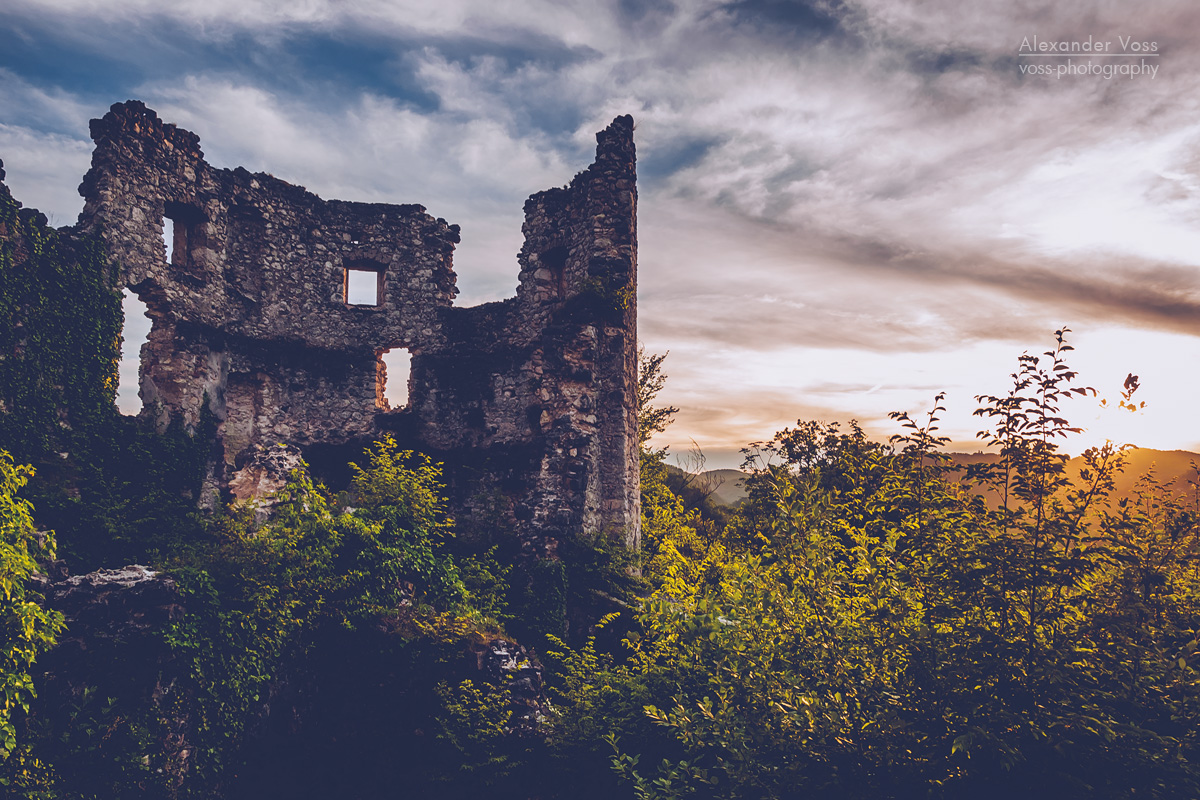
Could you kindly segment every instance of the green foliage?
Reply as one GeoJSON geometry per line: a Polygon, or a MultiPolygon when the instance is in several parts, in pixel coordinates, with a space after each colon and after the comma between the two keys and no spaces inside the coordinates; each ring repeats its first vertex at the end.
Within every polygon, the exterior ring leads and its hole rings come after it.
{"type": "Polygon", "coordinates": [[[637,395],[638,417],[638,444],[644,450],[650,438],[656,433],[663,432],[668,427],[679,408],[672,406],[657,407],[653,405],[655,399],[664,387],[667,376],[661,372],[662,363],[669,353],[657,354],[648,354],[642,346],[638,347],[638,386],[637,395]]]}
{"type": "Polygon", "coordinates": [[[373,445],[368,452],[370,467],[365,470],[353,463],[352,501],[362,507],[352,515],[366,524],[354,528],[361,541],[355,545],[357,578],[387,589],[379,598],[379,608],[393,607],[402,599],[395,591],[407,582],[414,585],[418,600],[446,608],[459,606],[467,600],[466,588],[446,548],[452,529],[441,493],[441,467],[423,455],[400,450],[390,436],[373,445]],[[363,554],[370,554],[371,560],[363,562],[363,554]]]}
{"type": "MultiPolygon", "coordinates": [[[[164,632],[149,632],[136,641],[107,643],[76,658],[74,664],[98,683],[68,692],[53,705],[36,708],[34,749],[21,755],[44,760],[49,797],[222,796],[238,785],[235,776],[250,769],[243,759],[263,748],[246,750],[250,730],[269,716],[272,697],[294,683],[321,685],[321,698],[341,698],[368,722],[368,731],[404,730],[408,713],[431,725],[439,714],[454,728],[455,714],[473,703],[502,714],[508,700],[503,688],[480,684],[446,709],[433,690],[491,623],[468,605],[468,593],[447,548],[451,529],[441,496],[440,467],[386,439],[369,449],[365,467],[354,467],[348,507],[342,509],[300,469],[277,495],[270,519],[257,524],[254,508],[234,505],[205,520],[203,533],[169,563],[187,610],[164,632]],[[351,657],[360,676],[344,688],[338,683],[351,657]],[[397,687],[393,670],[408,662],[409,676],[397,687]],[[377,718],[375,708],[398,708],[394,715],[377,718]]],[[[448,740],[415,762],[425,781],[461,745],[472,752],[486,752],[491,735],[479,731],[473,738],[448,740]]],[[[329,749],[317,731],[306,731],[293,747],[329,749]]],[[[318,719],[336,713],[320,702],[295,700],[318,719]]],[[[492,771],[506,756],[496,751],[492,771]]],[[[311,762],[291,770],[311,770],[311,762]]]]}
{"type": "Polygon", "coordinates": [[[0,438],[18,460],[36,463],[69,440],[72,431],[102,423],[115,398],[121,327],[120,297],[98,239],[67,238],[48,226],[41,213],[22,209],[3,188],[0,192],[0,350],[0,400],[8,413],[0,414],[0,438]]]}
{"type": "Polygon", "coordinates": [[[580,285],[579,294],[582,298],[591,298],[598,302],[602,309],[618,316],[630,307],[636,298],[636,287],[630,285],[627,280],[613,275],[604,275],[596,276],[592,275],[584,278],[580,285]]]}
{"type": "Polygon", "coordinates": [[[600,531],[592,533],[580,531],[568,533],[557,540],[555,556],[516,563],[511,572],[512,602],[508,605],[506,629],[519,640],[528,644],[543,643],[548,636],[582,643],[595,620],[616,608],[633,608],[645,584],[636,571],[637,553],[629,549],[622,531],[600,531]]]}
{"type": "MultiPolygon", "coordinates": [[[[468,678],[453,686],[443,681],[435,688],[444,710],[438,719],[438,738],[451,746],[456,754],[459,771],[470,773],[484,773],[491,782],[501,780],[512,764],[507,754],[496,746],[504,740],[511,715],[511,696],[506,687],[498,691],[490,685],[481,686],[468,678]]],[[[448,784],[453,776],[446,776],[448,784]]]]}
{"type": "Polygon", "coordinates": [[[36,735],[31,751],[46,762],[45,778],[40,787],[44,794],[28,793],[27,797],[104,799],[110,797],[169,796],[174,777],[163,768],[170,766],[160,748],[161,742],[169,737],[169,721],[146,713],[133,677],[144,679],[146,672],[114,648],[105,648],[100,658],[89,659],[89,675],[107,684],[105,692],[93,685],[79,687],[67,700],[64,707],[51,711],[39,702],[31,728],[36,735]],[[111,680],[104,676],[104,666],[127,670],[126,675],[111,680]]]}
{"type": "MultiPolygon", "coordinates": [[[[654,676],[639,668],[643,665],[615,658],[614,654],[598,647],[597,637],[593,636],[579,649],[573,649],[560,639],[552,637],[546,655],[549,680],[548,691],[557,714],[551,721],[551,746],[555,757],[551,766],[560,781],[570,781],[576,796],[585,798],[614,796],[620,791],[608,762],[613,741],[632,740],[648,746],[655,744],[651,726],[641,710],[655,695],[651,687],[654,676]]],[[[621,614],[613,613],[602,619],[597,627],[601,633],[620,621],[621,614]]],[[[679,757],[680,751],[668,744],[670,756],[679,757]]]]}
{"type": "Polygon", "coordinates": [[[114,411],[108,423],[76,435],[68,458],[56,465],[64,482],[43,481],[32,487],[39,523],[53,528],[59,533],[60,550],[74,573],[118,564],[141,563],[158,565],[181,558],[185,551],[200,544],[204,538],[204,522],[197,510],[199,492],[211,459],[216,457],[213,450],[217,421],[205,406],[199,424],[190,432],[177,419],[161,434],[155,431],[150,420],[121,416],[114,411]]]}
{"type": "Polygon", "coordinates": [[[667,563],[682,554],[694,561],[701,560],[710,543],[700,533],[702,522],[700,510],[686,507],[684,500],[669,487],[665,466],[657,459],[647,459],[642,466],[642,515],[641,519],[642,541],[642,561],[646,566],[645,574],[653,586],[660,582],[667,563]]]}
{"type": "Polygon", "coordinates": [[[357,507],[339,513],[301,470],[277,496],[271,519],[255,527],[252,508],[234,508],[215,519],[216,550],[180,571],[181,584],[189,600],[189,615],[171,630],[168,640],[179,657],[189,660],[202,740],[207,744],[195,762],[215,780],[225,766],[226,755],[237,751],[252,711],[264,700],[286,657],[295,658],[311,649],[323,630],[331,627],[353,631],[378,625],[385,617],[412,636],[430,635],[440,627],[438,609],[458,609],[466,599],[466,591],[451,558],[444,551],[449,529],[440,487],[440,468],[425,457],[402,450],[390,438],[371,446],[366,469],[353,465],[352,501],[357,507]]]}
{"type": "MultiPolygon", "coordinates": [[[[704,470],[704,456],[695,446],[692,451],[696,458],[689,466],[695,468],[667,468],[663,482],[683,503],[685,507],[694,511],[697,515],[696,524],[697,530],[704,539],[710,541],[716,539],[726,527],[732,515],[732,509],[713,498],[724,482],[723,478],[706,474],[704,470]]],[[[685,455],[685,464],[693,458],[685,455]]]]}
{"type": "Polygon", "coordinates": [[[36,558],[54,558],[54,540],[51,534],[38,535],[33,528],[30,504],[16,495],[33,472],[27,467],[15,465],[8,452],[0,451],[0,624],[4,633],[0,638],[0,785],[9,785],[14,781],[27,782],[38,768],[33,757],[26,751],[18,752],[17,717],[28,713],[36,694],[30,671],[38,655],[49,649],[64,626],[62,614],[45,609],[41,597],[29,586],[37,567],[36,558]]]}
{"type": "Polygon", "coordinates": [[[980,415],[993,423],[983,436],[1001,451],[994,468],[958,476],[938,449],[939,398],[922,421],[897,413],[903,431],[887,445],[870,442],[860,429],[804,423],[763,446],[748,501],[718,540],[679,547],[685,523],[678,504],[660,502],[647,528],[655,593],[643,605],[624,651],[603,652],[594,645],[558,653],[562,735],[568,742],[607,737],[615,749],[610,765],[636,797],[1057,797],[1192,796],[1200,789],[1198,640],[1200,539],[1195,486],[1187,499],[1148,480],[1135,502],[1107,501],[1123,455],[1110,447],[1089,451],[1082,474],[1069,476],[1058,442],[1073,430],[1058,409],[1064,399],[1088,391],[1074,387],[1062,331],[1050,353],[1022,357],[1009,395],[983,398],[980,415]],[[641,715],[622,708],[616,698],[639,698],[641,715]],[[1008,498],[994,511],[983,497],[1008,498]]]}
{"type": "Polygon", "coordinates": [[[646,446],[653,435],[666,429],[679,409],[673,406],[655,407],[654,401],[665,385],[666,377],[660,370],[667,354],[649,354],[639,346],[638,357],[638,402],[641,481],[641,562],[649,567],[647,573],[653,582],[662,572],[662,560],[678,549],[694,557],[702,553],[708,545],[698,530],[703,526],[702,513],[694,504],[690,509],[678,492],[673,489],[665,462],[666,448],[656,450],[646,446]]]}
{"type": "Polygon", "coordinates": [[[457,554],[455,562],[469,598],[470,606],[485,619],[493,621],[501,627],[513,621],[514,617],[510,614],[508,601],[511,591],[510,575],[513,571],[512,564],[501,564],[497,557],[498,546],[494,546],[483,552],[457,554]]]}
{"type": "Polygon", "coordinates": [[[548,635],[565,636],[567,632],[567,575],[563,562],[558,559],[538,559],[528,568],[524,583],[524,592],[517,605],[520,611],[517,623],[518,635],[524,639],[533,639],[548,635]]]}

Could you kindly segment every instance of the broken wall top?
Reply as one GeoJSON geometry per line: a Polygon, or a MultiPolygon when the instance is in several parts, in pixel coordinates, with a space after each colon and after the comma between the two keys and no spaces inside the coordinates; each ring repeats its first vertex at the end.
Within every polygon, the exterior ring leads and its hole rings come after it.
{"type": "Polygon", "coordinates": [[[438,334],[437,308],[450,305],[456,292],[452,255],[459,228],[431,216],[420,206],[325,201],[310,192],[265,174],[213,168],[204,160],[197,135],[162,121],[139,101],[114,105],[102,120],[93,120],[91,131],[96,146],[91,167],[79,189],[86,202],[79,222],[86,229],[105,228],[110,255],[119,263],[124,279],[159,317],[232,337],[334,350],[379,350],[398,346],[417,348],[438,334]],[[346,268],[378,274],[378,305],[348,305],[346,294],[346,268]],[[169,264],[162,236],[165,219],[174,222],[174,254],[169,264]]]}
{"type": "Polygon", "coordinates": [[[284,442],[302,446],[354,444],[393,430],[410,446],[445,460],[460,519],[477,513],[481,526],[502,520],[536,553],[553,553],[553,541],[571,531],[623,530],[635,546],[640,522],[636,401],[636,157],[631,116],[618,117],[598,135],[595,161],[563,187],[536,193],[526,202],[516,297],[471,308],[454,307],[453,251],[460,231],[419,206],[331,202],[268,175],[214,168],[206,163],[196,135],[163,122],[143,104],[130,100],[91,124],[96,145],[92,166],[79,189],[86,199],[80,227],[101,234],[124,282],[146,302],[154,324],[142,354],[141,391],[145,414],[153,414],[161,429],[175,418],[194,426],[205,403],[216,416],[223,460],[209,475],[214,487],[228,488],[250,453],[284,442]],[[400,346],[412,352],[408,405],[397,412],[383,398],[387,375],[379,353],[400,346]],[[379,301],[367,306],[347,303],[348,276],[375,276],[379,301]],[[162,239],[167,219],[173,223],[174,253],[169,259],[162,239]],[[499,498],[494,510],[472,505],[480,496],[499,498]]]}

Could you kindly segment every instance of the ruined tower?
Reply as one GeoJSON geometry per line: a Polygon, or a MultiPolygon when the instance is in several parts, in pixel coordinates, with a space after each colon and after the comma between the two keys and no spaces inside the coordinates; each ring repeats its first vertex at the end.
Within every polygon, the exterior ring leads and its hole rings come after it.
{"type": "Polygon", "coordinates": [[[456,308],[452,258],[460,228],[428,214],[422,206],[327,201],[270,175],[214,168],[204,161],[197,135],[163,122],[140,102],[130,101],[92,122],[93,162],[79,190],[86,200],[79,226],[102,236],[122,281],[146,303],[154,324],[142,354],[140,391],[145,410],[162,427],[174,419],[195,426],[206,403],[218,421],[219,457],[213,467],[213,483],[224,487],[254,450],[284,442],[304,448],[367,442],[385,432],[445,463],[454,509],[464,527],[498,526],[514,532],[525,552],[547,556],[563,534],[619,530],[636,548],[640,517],[636,406],[636,178],[632,118],[619,117],[598,135],[596,161],[566,186],[536,194],[527,200],[516,297],[476,307],[456,308]],[[389,409],[382,396],[382,352],[399,347],[411,352],[408,405],[389,409]],[[353,302],[347,287],[364,276],[376,287],[373,299],[353,302]],[[168,263],[163,241],[164,225],[173,228],[173,253],[168,263]]]}

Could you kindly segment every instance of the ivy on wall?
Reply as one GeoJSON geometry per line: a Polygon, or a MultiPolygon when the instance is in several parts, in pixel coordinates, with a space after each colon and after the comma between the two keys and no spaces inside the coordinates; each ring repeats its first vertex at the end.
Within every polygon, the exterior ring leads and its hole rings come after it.
{"type": "Polygon", "coordinates": [[[6,413],[0,416],[0,437],[18,460],[42,460],[50,449],[64,444],[72,431],[96,427],[116,413],[114,408],[122,322],[121,301],[114,273],[107,266],[100,241],[91,237],[67,236],[49,227],[45,217],[33,209],[22,209],[5,188],[0,188],[0,400],[6,413]]]}
{"type": "Polygon", "coordinates": [[[10,452],[17,463],[32,465],[36,471],[25,493],[35,506],[37,527],[57,530],[60,552],[73,572],[134,562],[153,563],[197,532],[194,508],[215,432],[215,420],[206,416],[194,432],[175,426],[158,436],[146,421],[120,415],[115,406],[123,317],[117,270],[106,258],[99,238],[51,228],[43,214],[21,206],[0,182],[0,447],[10,452]]]}

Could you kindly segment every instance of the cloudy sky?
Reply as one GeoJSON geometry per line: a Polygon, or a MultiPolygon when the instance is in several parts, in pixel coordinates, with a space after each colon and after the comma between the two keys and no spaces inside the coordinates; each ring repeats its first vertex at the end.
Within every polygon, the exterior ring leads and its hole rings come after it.
{"type": "Polygon", "coordinates": [[[334,199],[420,203],[464,229],[456,261],[463,305],[499,299],[515,290],[523,198],[566,181],[591,160],[595,132],[620,113],[634,114],[639,152],[640,338],[651,352],[669,351],[665,400],[683,409],[660,443],[682,452],[694,438],[715,466],[736,466],[739,448],[800,419],[859,420],[873,434],[893,434],[889,410],[921,411],[943,390],[948,408],[941,428],[962,448],[975,449],[974,395],[1004,392],[1019,354],[1047,350],[1058,327],[1069,326],[1081,379],[1115,404],[1126,373],[1141,375],[1146,411],[1134,416],[1079,399],[1067,412],[1090,431],[1074,448],[1111,438],[1161,448],[1200,449],[1200,376],[1200,5],[1190,2],[883,0],[585,0],[581,2],[522,0],[179,0],[6,0],[0,8],[0,152],[15,196],[64,225],[73,222],[82,204],[75,190],[90,161],[87,122],[115,102],[141,98],[165,119],[197,132],[211,164],[265,171],[334,199]],[[1062,56],[1058,47],[1086,42],[1105,51],[1062,56]]]}

